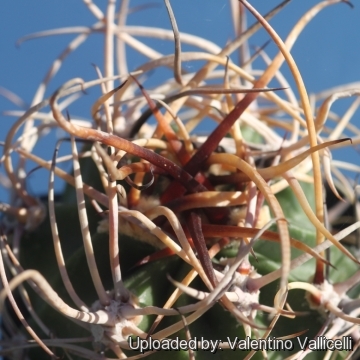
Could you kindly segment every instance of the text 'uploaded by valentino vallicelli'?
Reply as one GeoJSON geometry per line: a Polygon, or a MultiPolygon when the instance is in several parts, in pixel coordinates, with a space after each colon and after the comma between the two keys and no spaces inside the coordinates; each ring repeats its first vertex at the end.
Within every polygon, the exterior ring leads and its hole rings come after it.
{"type": "Polygon", "coordinates": [[[142,339],[138,337],[134,338],[129,337],[128,342],[130,349],[144,353],[148,351],[170,351],[191,350],[196,351],[200,349],[214,354],[218,351],[229,350],[237,350],[248,351],[252,350],[279,351],[290,351],[294,349],[296,344],[301,350],[322,351],[334,350],[343,351],[351,351],[353,348],[353,340],[349,335],[335,340],[326,338],[325,336],[320,336],[313,339],[307,337],[302,339],[298,337],[291,339],[278,339],[274,337],[269,337],[265,339],[251,339],[248,335],[245,339],[233,338],[228,337],[224,340],[208,340],[201,337],[195,337],[189,340],[181,339],[177,337],[173,339],[153,339],[150,337],[147,339],[142,339]]]}

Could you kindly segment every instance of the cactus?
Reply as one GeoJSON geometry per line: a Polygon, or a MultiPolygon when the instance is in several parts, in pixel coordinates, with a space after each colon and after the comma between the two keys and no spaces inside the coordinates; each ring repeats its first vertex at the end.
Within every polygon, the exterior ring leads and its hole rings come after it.
{"type": "MultiPolygon", "coordinates": [[[[285,1],[263,16],[247,0],[229,1],[237,30],[235,37],[221,48],[209,39],[180,32],[169,0],[164,1],[171,25],[161,23],[161,28],[126,26],[126,17],[130,12],[129,1],[109,1],[105,10],[91,1],[83,1],[97,21],[93,27],[61,29],[30,35],[22,40],[64,33],[77,33],[75,38],[52,66],[36,94],[32,106],[22,112],[6,136],[2,161],[12,188],[13,202],[0,205],[4,215],[2,219],[0,269],[2,288],[0,295],[3,337],[0,354],[9,359],[135,359],[147,356],[156,359],[234,359],[245,358],[340,359],[353,357],[360,342],[358,310],[359,276],[357,247],[349,243],[360,226],[352,182],[341,173],[344,168],[357,171],[356,165],[331,161],[332,148],[355,145],[345,133],[358,134],[358,129],[349,122],[359,103],[357,99],[342,119],[330,110],[333,102],[341,98],[359,96],[360,90],[345,86],[329,93],[314,108],[291,52],[293,44],[310,21],[326,7],[350,2],[342,0],[326,0],[315,4],[302,16],[284,41],[269,23],[279,11],[290,11],[285,1]],[[95,31],[104,34],[104,70],[96,66],[97,79],[72,78],[46,98],[45,90],[68,54],[95,31]],[[27,189],[24,173],[28,162],[47,170],[49,181],[42,200],[32,196],[27,189]],[[83,120],[67,109],[72,103],[82,101],[81,92],[91,91],[96,86],[102,93],[90,108],[91,120],[83,120]],[[264,29],[278,48],[278,54],[271,60],[262,47],[249,56],[248,43],[259,29],[264,29]],[[65,134],[51,150],[39,156],[34,150],[37,141],[55,127],[65,134]],[[160,37],[174,42],[174,54],[162,55],[136,36],[160,37]],[[148,59],[135,69],[125,59],[128,45],[148,59]],[[161,66],[170,69],[169,76],[149,86],[146,79],[161,66]],[[279,69],[284,63],[288,64],[297,88],[291,89],[279,69]],[[59,178],[67,184],[62,194],[55,194],[54,181],[59,178]],[[258,56],[266,66],[260,71],[253,71],[253,63],[258,56]],[[69,153],[61,157],[57,154],[64,143],[70,143],[69,153]],[[63,161],[72,161],[72,171],[66,172],[60,166],[63,161]],[[245,13],[257,21],[246,29],[245,13]],[[345,226],[337,227],[343,214],[348,215],[345,226]],[[230,56],[240,49],[242,54],[238,62],[230,56]],[[197,129],[207,129],[212,122],[216,124],[203,136],[197,129]],[[197,50],[181,51],[184,45],[192,45],[197,50]],[[184,66],[202,60],[201,66],[184,66]]],[[[137,11],[150,11],[146,4],[137,11]]]]}

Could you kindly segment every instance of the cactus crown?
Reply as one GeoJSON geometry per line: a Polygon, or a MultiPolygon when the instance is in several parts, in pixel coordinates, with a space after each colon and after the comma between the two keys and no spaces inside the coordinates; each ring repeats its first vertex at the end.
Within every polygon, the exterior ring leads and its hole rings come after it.
{"type": "Polygon", "coordinates": [[[27,36],[21,41],[58,34],[72,33],[76,36],[51,67],[35,95],[32,105],[21,112],[5,139],[2,162],[12,187],[13,202],[1,205],[2,217],[0,272],[3,289],[0,296],[4,338],[0,352],[12,358],[66,357],[70,359],[105,359],[140,358],[136,349],[160,359],[165,353],[152,354],[158,344],[165,348],[172,338],[187,340],[187,348],[173,356],[194,359],[194,348],[198,350],[198,358],[206,358],[204,339],[212,340],[214,356],[226,359],[267,355],[276,358],[271,341],[279,340],[289,356],[300,359],[314,350],[307,341],[321,335],[330,340],[348,337],[351,347],[344,346],[338,357],[352,356],[360,339],[357,303],[359,274],[356,248],[340,243],[359,228],[360,223],[353,218],[339,231],[334,231],[345,206],[355,202],[353,184],[340,173],[342,168],[358,171],[355,165],[331,160],[330,148],[351,145],[351,140],[343,133],[350,131],[357,138],[359,131],[350,121],[359,104],[358,97],[342,119],[330,109],[336,99],[360,95],[360,90],[344,86],[312,104],[291,50],[293,44],[310,21],[326,7],[350,2],[342,0],[327,0],[317,3],[302,16],[283,41],[269,23],[279,11],[286,11],[287,0],[262,16],[247,0],[229,1],[235,26],[235,37],[221,47],[208,39],[180,32],[169,0],[164,1],[172,29],[125,25],[127,17],[132,11],[149,11],[148,5],[132,10],[128,0],[110,0],[104,10],[93,1],[83,1],[96,20],[91,27],[52,30],[27,36]],[[72,78],[46,99],[45,90],[67,56],[92,34],[101,32],[104,37],[104,69],[95,66],[97,79],[72,78]],[[48,170],[47,202],[29,194],[24,174],[28,161],[48,170]],[[83,120],[66,110],[74,101],[81,101],[81,94],[99,86],[101,94],[91,107],[91,120],[83,120]],[[259,29],[264,29],[278,48],[278,54],[271,60],[262,47],[250,52],[248,43],[259,29]],[[37,141],[53,128],[62,129],[65,137],[41,157],[33,151],[37,141]],[[174,43],[174,53],[167,55],[159,54],[144,37],[165,39],[174,43]],[[251,347],[240,354],[228,349],[239,348],[244,338],[267,341],[262,353],[251,347]],[[125,59],[129,46],[148,60],[135,69],[125,59]],[[171,69],[170,75],[150,87],[146,80],[159,68],[171,69]],[[63,178],[67,186],[59,202],[55,201],[54,178],[63,178]],[[297,88],[291,89],[280,70],[285,62],[290,69],[297,88]],[[59,158],[58,151],[64,141],[70,142],[70,153],[59,158]],[[342,200],[332,207],[324,201],[326,192],[342,200]],[[74,170],[67,174],[58,165],[70,159],[74,170]],[[247,28],[245,16],[252,16],[257,21],[247,28]],[[255,59],[261,59],[264,65],[261,70],[254,68],[255,59]],[[213,129],[202,135],[197,129],[207,129],[212,121],[213,129]],[[183,45],[190,45],[195,50],[183,51],[183,45]],[[233,54],[240,52],[239,61],[233,54]]]}

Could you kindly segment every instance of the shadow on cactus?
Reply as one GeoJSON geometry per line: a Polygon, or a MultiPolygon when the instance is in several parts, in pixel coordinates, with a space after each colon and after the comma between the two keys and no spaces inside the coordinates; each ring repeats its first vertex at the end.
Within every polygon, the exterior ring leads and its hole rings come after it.
{"type": "MultiPolygon", "coordinates": [[[[261,358],[278,359],[325,358],[340,359],[353,357],[359,343],[359,273],[357,248],[339,242],[356,234],[360,226],[356,207],[345,227],[336,232],[336,221],[356,200],[352,183],[341,174],[342,167],[356,171],[356,165],[331,161],[330,148],[352,145],[344,130],[358,134],[358,129],[349,123],[359,104],[357,98],[345,117],[331,127],[326,121],[335,116],[329,110],[336,99],[360,95],[360,90],[346,87],[330,94],[313,109],[296,63],[289,51],[306,25],[325,7],[348,1],[329,0],[317,3],[301,18],[283,42],[268,21],[287,5],[287,0],[263,17],[246,0],[230,1],[234,19],[242,19],[235,38],[222,48],[202,38],[179,32],[170,2],[165,0],[172,30],[125,26],[129,2],[124,0],[117,11],[115,1],[110,1],[105,12],[88,0],[84,3],[100,22],[78,35],[54,64],[35,96],[33,106],[22,113],[6,137],[2,161],[13,187],[14,203],[0,205],[4,213],[1,237],[0,273],[3,287],[0,297],[4,338],[0,352],[6,358],[38,359],[47,358],[92,359],[154,358],[205,359],[261,358]],[[66,56],[92,33],[101,31],[105,34],[104,74],[96,67],[98,79],[89,81],[77,78],[67,82],[48,99],[44,99],[44,90],[66,56]],[[23,174],[25,162],[50,170],[46,201],[40,201],[27,192],[23,174]],[[91,108],[92,121],[80,120],[65,110],[83,91],[98,85],[103,93],[91,108]],[[43,130],[61,127],[67,135],[56,146],[53,158],[36,156],[33,149],[43,130]],[[262,27],[279,47],[279,52],[271,61],[262,48],[248,56],[248,41],[262,27]],[[129,45],[150,60],[129,74],[125,55],[117,58],[119,75],[115,74],[113,41],[123,53],[129,45]],[[175,54],[163,56],[135,37],[145,35],[174,40],[175,54]],[[145,85],[148,74],[159,67],[169,67],[174,75],[148,90],[145,85]],[[279,71],[285,61],[290,68],[300,96],[300,104],[279,71]],[[54,183],[56,176],[68,183],[64,193],[55,200],[54,183]],[[183,63],[202,60],[206,63],[191,73],[183,71],[183,63]],[[211,120],[216,122],[216,128],[203,137],[196,132],[198,126],[206,127],[211,120]],[[58,150],[64,141],[71,141],[71,154],[58,158],[58,150]],[[260,74],[252,69],[255,58],[262,58],[267,65],[260,74]],[[244,28],[246,10],[258,21],[252,27],[244,28]],[[73,173],[65,173],[58,165],[65,161],[72,161],[73,173]],[[199,51],[181,52],[184,43],[197,47],[199,51]],[[325,193],[333,194],[337,204],[327,205],[325,193]],[[240,49],[240,66],[230,56],[240,49]],[[18,165],[14,167],[14,155],[21,157],[18,165]]],[[[22,40],[80,30],[72,28],[54,30],[28,36],[22,40]]]]}

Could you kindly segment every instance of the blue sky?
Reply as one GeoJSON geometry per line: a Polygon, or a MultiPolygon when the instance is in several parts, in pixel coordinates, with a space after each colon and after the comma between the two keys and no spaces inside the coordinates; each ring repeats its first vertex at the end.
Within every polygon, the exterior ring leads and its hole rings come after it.
{"type": "MultiPolygon", "coordinates": [[[[88,26],[94,23],[95,19],[80,0],[39,0],[33,1],[15,0],[0,2],[0,86],[18,94],[26,103],[30,103],[38,86],[52,62],[74,36],[67,35],[38,39],[23,43],[19,48],[15,46],[17,40],[23,36],[38,31],[68,26],[88,26]]],[[[305,30],[295,45],[292,52],[302,73],[306,86],[310,92],[317,92],[335,86],[360,80],[360,4],[354,0],[355,9],[341,3],[327,8],[316,17],[305,30]]],[[[205,37],[222,46],[233,37],[233,30],[229,15],[230,11],[228,0],[171,0],[172,5],[180,30],[205,37]]],[[[89,80],[96,77],[92,63],[102,66],[102,34],[97,34],[92,37],[75,52],[71,54],[58,74],[52,81],[47,92],[47,96],[68,79],[79,76],[89,80]]],[[[285,37],[297,19],[311,6],[319,2],[312,0],[293,0],[271,23],[281,36],[285,37]]],[[[128,23],[170,28],[170,23],[162,0],[151,1],[158,6],[129,15],[128,23]]],[[[47,180],[47,173],[39,171],[31,175],[31,183],[30,192],[39,194],[47,180]]],[[[251,2],[262,14],[276,5],[279,1],[267,0],[252,0],[251,2]]],[[[11,117],[0,115],[0,141],[4,140],[7,131],[15,119],[11,117]]],[[[165,41],[155,41],[151,43],[160,52],[166,54],[173,51],[173,44],[165,41]]],[[[79,116],[89,117],[89,108],[81,101],[71,110],[79,116]]],[[[54,146],[54,140],[44,142],[38,150],[50,159],[54,146]]],[[[251,40],[250,45],[262,45],[269,37],[262,31],[251,40]]],[[[8,101],[0,96],[0,113],[17,108],[8,101]]],[[[139,66],[145,59],[132,56],[130,51],[129,56],[130,69],[139,66]]],[[[342,99],[335,108],[339,113],[343,113],[350,102],[342,99]]],[[[272,57],[276,52],[276,46],[272,44],[266,49],[272,57]]],[[[129,5],[134,6],[146,3],[144,0],[132,0],[129,5]]],[[[0,201],[7,201],[7,193],[0,189],[0,201]]],[[[291,84],[292,79],[285,65],[284,73],[291,84]]],[[[359,112],[353,121],[359,125],[359,112]]],[[[100,7],[104,8],[105,1],[97,1],[100,7]]],[[[360,160],[360,156],[353,152],[355,157],[354,161],[360,160]]],[[[96,95],[89,93],[89,102],[96,95]]],[[[254,21],[249,15],[249,24],[254,21]]],[[[339,156],[347,156],[344,152],[339,156]]]]}

